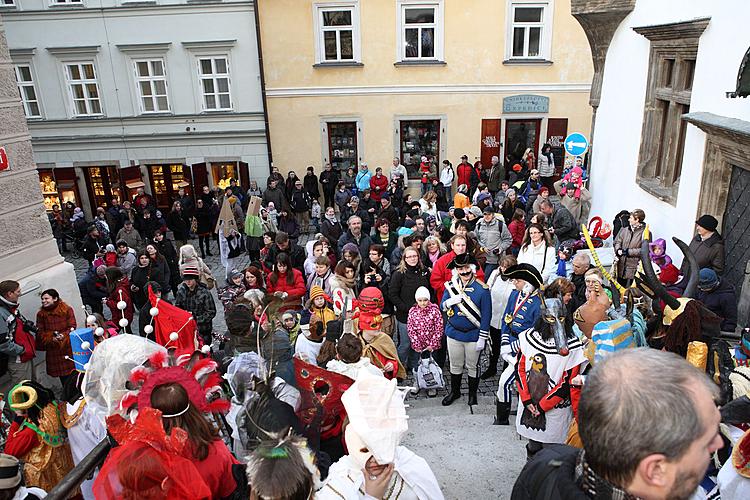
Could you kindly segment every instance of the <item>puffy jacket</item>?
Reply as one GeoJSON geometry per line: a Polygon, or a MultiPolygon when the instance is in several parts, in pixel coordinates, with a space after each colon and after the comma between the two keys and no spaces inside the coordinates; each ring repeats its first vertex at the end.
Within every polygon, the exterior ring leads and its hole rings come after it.
{"type": "Polygon", "coordinates": [[[722,318],[721,327],[721,331],[735,331],[737,324],[737,298],[734,288],[731,283],[724,280],[720,280],[718,287],[709,292],[698,290],[696,299],[700,301],[711,311],[722,318]]]}
{"type": "Polygon", "coordinates": [[[560,206],[556,206],[552,215],[551,224],[560,243],[567,240],[577,240],[580,238],[578,225],[574,217],[567,208],[560,206]]]}
{"type": "MultiPolygon", "coordinates": [[[[398,321],[402,323],[407,323],[408,315],[410,309],[416,302],[414,297],[417,289],[422,285],[431,291],[430,278],[430,273],[428,268],[411,267],[407,265],[405,271],[403,272],[397,270],[392,273],[388,288],[388,297],[395,309],[395,314],[398,321]]],[[[435,297],[434,292],[431,292],[431,301],[435,302],[435,297]]]]}
{"type": "Polygon", "coordinates": [[[19,313],[17,314],[6,301],[0,298],[0,353],[7,355],[14,362],[16,357],[24,352],[24,347],[15,342],[15,337],[18,320],[22,321],[25,319],[19,313]]]}
{"type": "MultiPolygon", "coordinates": [[[[698,269],[707,268],[712,268],[717,274],[721,275],[724,269],[724,243],[720,233],[715,233],[704,241],[697,235],[690,243],[689,248],[694,254],[698,264],[698,269]]],[[[683,275],[687,270],[687,263],[685,259],[682,265],[682,269],[683,275]]]]}
{"type": "Polygon", "coordinates": [[[275,189],[269,188],[263,193],[262,200],[262,206],[267,207],[269,202],[273,202],[275,207],[278,211],[282,210],[286,205],[286,196],[283,189],[277,185],[275,189]]]}
{"type": "Polygon", "coordinates": [[[310,195],[305,191],[301,189],[295,189],[291,195],[290,203],[292,210],[296,213],[301,213],[305,212],[309,210],[311,206],[311,202],[310,195]]]}
{"type": "Polygon", "coordinates": [[[360,193],[366,189],[370,189],[370,180],[372,175],[369,170],[361,171],[361,170],[356,173],[355,180],[356,186],[360,193]]]}
{"type": "Polygon", "coordinates": [[[389,182],[387,177],[383,175],[378,176],[376,175],[370,178],[369,185],[370,183],[371,197],[372,199],[379,203],[381,198],[382,194],[386,192],[389,182]]]}
{"type": "Polygon", "coordinates": [[[287,272],[278,274],[278,279],[274,285],[269,277],[267,285],[267,293],[272,294],[276,292],[285,292],[288,294],[280,311],[293,310],[297,310],[301,309],[301,302],[306,292],[305,284],[303,276],[299,270],[292,268],[293,276],[293,284],[287,284],[287,272]]]}
{"type": "Polygon", "coordinates": [[[486,250],[486,262],[489,264],[497,264],[500,255],[503,255],[512,243],[512,236],[507,227],[503,222],[495,218],[488,224],[483,218],[476,223],[475,232],[480,245],[486,250]]]}

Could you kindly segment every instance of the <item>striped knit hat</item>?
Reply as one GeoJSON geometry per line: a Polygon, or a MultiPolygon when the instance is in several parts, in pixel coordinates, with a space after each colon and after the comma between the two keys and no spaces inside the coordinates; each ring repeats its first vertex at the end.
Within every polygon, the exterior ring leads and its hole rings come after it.
{"type": "Polygon", "coordinates": [[[310,290],[309,296],[312,303],[317,297],[324,297],[325,301],[330,303],[331,299],[319,285],[314,285],[310,290]]]}

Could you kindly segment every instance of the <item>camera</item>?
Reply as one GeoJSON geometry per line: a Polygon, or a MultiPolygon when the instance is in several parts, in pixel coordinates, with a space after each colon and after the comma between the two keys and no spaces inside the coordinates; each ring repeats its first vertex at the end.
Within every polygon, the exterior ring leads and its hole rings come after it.
{"type": "Polygon", "coordinates": [[[31,320],[25,319],[23,321],[23,329],[26,331],[35,335],[38,334],[38,329],[34,323],[31,320]]]}

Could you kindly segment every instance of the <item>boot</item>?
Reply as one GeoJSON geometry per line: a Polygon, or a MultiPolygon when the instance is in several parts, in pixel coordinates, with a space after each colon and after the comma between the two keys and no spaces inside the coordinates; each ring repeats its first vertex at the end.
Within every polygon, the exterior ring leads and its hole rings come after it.
{"type": "Polygon", "coordinates": [[[495,341],[493,338],[492,349],[490,355],[490,362],[488,368],[481,374],[480,379],[485,380],[489,379],[493,377],[497,374],[497,365],[499,358],[499,345],[496,345],[495,341]]]}
{"type": "Polygon", "coordinates": [[[443,406],[448,406],[461,397],[460,387],[462,379],[462,374],[454,375],[456,374],[451,374],[451,391],[443,398],[442,403],[443,406]]]}
{"type": "Polygon", "coordinates": [[[468,405],[472,406],[473,405],[477,405],[477,393],[479,382],[479,378],[475,377],[468,377],[468,386],[469,392],[468,401],[468,405]]]}
{"type": "Polygon", "coordinates": [[[496,402],[496,416],[493,425],[510,425],[509,421],[509,417],[511,405],[510,403],[500,402],[498,399],[496,402]]]}

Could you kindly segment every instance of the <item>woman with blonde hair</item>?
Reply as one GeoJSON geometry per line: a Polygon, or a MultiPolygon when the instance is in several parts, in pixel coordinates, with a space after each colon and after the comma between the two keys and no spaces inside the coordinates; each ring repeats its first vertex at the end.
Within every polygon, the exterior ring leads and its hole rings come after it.
{"type": "Polygon", "coordinates": [[[556,254],[554,245],[547,231],[539,224],[533,223],[527,227],[517,259],[519,264],[526,263],[533,265],[541,274],[544,283],[549,282],[556,270],[556,254]]]}
{"type": "Polygon", "coordinates": [[[428,264],[430,268],[434,267],[435,263],[440,257],[446,253],[446,249],[443,243],[437,237],[430,235],[425,240],[422,245],[423,254],[427,256],[429,261],[428,264]]]}
{"type": "Polygon", "coordinates": [[[423,215],[427,214],[431,215],[437,219],[435,220],[439,220],[437,206],[437,194],[433,190],[427,191],[419,201],[421,211],[423,215]]]}

